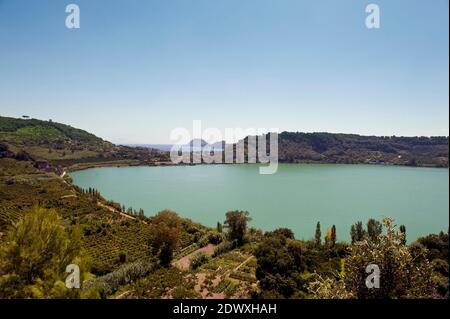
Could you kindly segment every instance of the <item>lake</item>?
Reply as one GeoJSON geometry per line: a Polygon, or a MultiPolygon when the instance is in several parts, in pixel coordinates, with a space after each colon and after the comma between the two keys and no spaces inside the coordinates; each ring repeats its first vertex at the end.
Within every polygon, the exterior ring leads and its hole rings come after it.
{"type": "Polygon", "coordinates": [[[277,174],[269,175],[259,175],[257,164],[241,164],[239,165],[218,165],[98,168],[69,173],[76,185],[85,188],[92,187],[98,189],[103,196],[135,209],[144,208],[146,215],[153,215],[164,209],[174,210],[180,215],[209,226],[215,226],[218,221],[223,222],[226,211],[233,210],[248,210],[253,219],[250,225],[265,230],[270,230],[280,227],[287,227],[293,230],[299,239],[308,239],[313,238],[317,221],[321,222],[323,235],[327,228],[336,225],[338,240],[350,240],[349,230],[352,224],[360,220],[366,223],[369,218],[381,219],[385,216],[393,217],[398,225],[405,224],[409,241],[428,234],[448,230],[449,222],[449,169],[364,165],[280,164],[277,174]]]}

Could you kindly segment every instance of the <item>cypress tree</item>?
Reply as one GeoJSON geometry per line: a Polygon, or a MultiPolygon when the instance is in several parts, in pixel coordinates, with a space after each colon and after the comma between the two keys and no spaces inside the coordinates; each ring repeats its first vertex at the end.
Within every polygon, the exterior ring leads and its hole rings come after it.
{"type": "Polygon", "coordinates": [[[321,245],[321,231],[320,222],[317,222],[315,234],[315,243],[316,247],[320,247],[321,245]]]}

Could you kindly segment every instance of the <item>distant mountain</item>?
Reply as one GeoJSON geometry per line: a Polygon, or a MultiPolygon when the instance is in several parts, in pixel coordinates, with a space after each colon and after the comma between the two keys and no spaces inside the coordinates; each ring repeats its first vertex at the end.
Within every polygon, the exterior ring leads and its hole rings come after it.
{"type": "Polygon", "coordinates": [[[171,144],[124,144],[124,146],[135,147],[139,147],[153,149],[161,151],[168,152],[170,151],[173,145],[171,144]]]}
{"type": "Polygon", "coordinates": [[[202,139],[194,139],[186,146],[196,146],[200,145],[202,148],[209,145],[210,146],[214,149],[219,150],[223,149],[226,144],[225,145],[225,141],[221,141],[210,144],[204,140],[202,139]]]}
{"type": "Polygon", "coordinates": [[[191,140],[188,144],[188,146],[200,146],[202,147],[208,145],[208,144],[205,140],[201,139],[195,139],[191,140]]]}

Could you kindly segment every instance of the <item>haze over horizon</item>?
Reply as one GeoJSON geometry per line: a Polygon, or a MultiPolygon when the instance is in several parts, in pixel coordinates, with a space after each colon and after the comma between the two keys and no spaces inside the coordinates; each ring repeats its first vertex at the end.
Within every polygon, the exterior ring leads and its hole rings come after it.
{"type": "Polygon", "coordinates": [[[223,131],[227,127],[277,128],[281,131],[348,133],[383,136],[449,136],[448,17],[448,0],[438,0],[428,3],[421,1],[373,1],[381,8],[381,29],[370,30],[365,27],[365,1],[350,1],[342,4],[331,0],[320,1],[274,0],[185,1],[179,0],[157,1],[99,1],[75,0],[81,11],[81,29],[71,31],[65,27],[65,2],[12,0],[0,0],[0,115],[15,117],[26,115],[41,119],[49,119],[83,129],[118,144],[173,144],[169,137],[172,129],[182,127],[192,130],[192,120],[201,120],[204,128],[215,127],[223,131]]]}

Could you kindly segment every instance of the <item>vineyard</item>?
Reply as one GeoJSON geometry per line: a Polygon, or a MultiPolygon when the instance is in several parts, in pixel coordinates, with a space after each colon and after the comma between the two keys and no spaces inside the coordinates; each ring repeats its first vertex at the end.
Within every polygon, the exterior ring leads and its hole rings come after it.
{"type": "MultiPolygon", "coordinates": [[[[62,223],[66,228],[77,224],[82,227],[84,234],[84,250],[92,265],[93,272],[99,276],[116,269],[124,263],[136,261],[149,256],[150,250],[148,246],[152,234],[151,219],[146,217],[142,220],[138,218],[128,218],[108,208],[107,203],[98,192],[88,193],[79,189],[52,173],[43,173],[32,166],[31,162],[22,162],[10,159],[0,159],[0,240],[5,237],[1,235],[6,232],[9,225],[16,221],[35,205],[43,207],[56,209],[62,219],[62,223]],[[103,205],[99,205],[99,201],[104,201],[103,205]]],[[[181,230],[179,243],[176,254],[191,246],[207,232],[207,228],[199,224],[194,223],[189,220],[181,219],[181,230]]]]}

